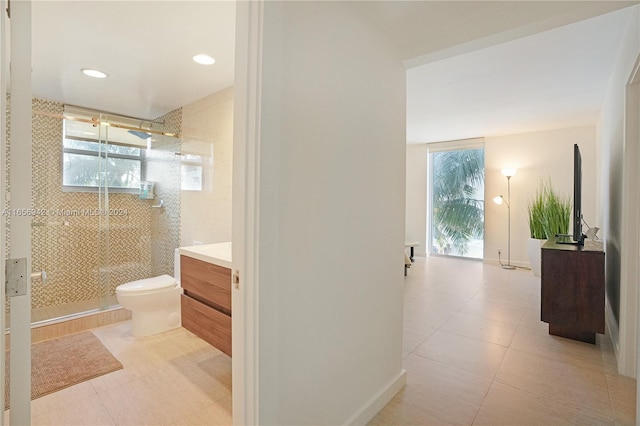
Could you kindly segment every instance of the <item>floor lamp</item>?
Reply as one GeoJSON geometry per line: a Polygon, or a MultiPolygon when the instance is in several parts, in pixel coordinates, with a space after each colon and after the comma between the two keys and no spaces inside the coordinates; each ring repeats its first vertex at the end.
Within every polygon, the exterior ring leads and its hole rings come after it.
{"type": "Polygon", "coordinates": [[[508,195],[507,200],[504,200],[504,197],[501,195],[494,198],[493,200],[496,204],[500,205],[504,202],[506,204],[508,211],[508,259],[507,264],[501,264],[503,269],[513,270],[517,268],[510,264],[510,244],[511,240],[510,235],[510,227],[511,229],[510,220],[510,181],[511,177],[515,175],[518,169],[502,169],[501,171],[503,175],[507,178],[508,184],[508,195]]]}

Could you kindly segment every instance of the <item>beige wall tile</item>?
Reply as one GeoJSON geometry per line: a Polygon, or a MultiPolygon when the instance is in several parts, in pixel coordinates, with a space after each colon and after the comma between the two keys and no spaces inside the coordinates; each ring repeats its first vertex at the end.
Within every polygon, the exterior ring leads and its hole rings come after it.
{"type": "Polygon", "coordinates": [[[234,92],[232,86],[193,103],[183,107],[183,134],[182,147],[183,159],[187,159],[186,155],[197,155],[202,162],[203,172],[203,185],[201,191],[181,190],[181,246],[194,245],[195,241],[206,243],[231,241],[231,190],[233,139],[233,106],[234,92]]]}

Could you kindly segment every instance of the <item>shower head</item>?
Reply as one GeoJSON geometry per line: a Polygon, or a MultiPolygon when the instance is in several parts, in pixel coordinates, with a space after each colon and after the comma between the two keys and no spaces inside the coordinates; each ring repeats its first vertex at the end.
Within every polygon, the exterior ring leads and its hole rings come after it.
{"type": "Polygon", "coordinates": [[[146,132],[134,130],[128,130],[128,133],[132,134],[142,139],[147,139],[151,137],[151,134],[150,134],[146,132]]]}

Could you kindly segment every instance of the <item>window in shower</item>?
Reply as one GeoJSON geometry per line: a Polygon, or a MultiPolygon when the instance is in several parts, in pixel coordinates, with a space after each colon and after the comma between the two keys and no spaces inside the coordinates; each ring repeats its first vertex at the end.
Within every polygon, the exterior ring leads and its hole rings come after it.
{"type": "Polygon", "coordinates": [[[181,160],[181,190],[186,191],[202,191],[203,187],[203,173],[202,158],[200,155],[184,154],[181,160]]]}
{"type": "Polygon", "coordinates": [[[65,122],[65,135],[63,139],[63,190],[68,191],[90,191],[104,185],[116,190],[127,191],[138,191],[142,172],[142,156],[143,150],[138,146],[121,143],[104,143],[91,125],[87,125],[85,129],[78,129],[78,124],[74,123],[70,125],[65,122]]]}

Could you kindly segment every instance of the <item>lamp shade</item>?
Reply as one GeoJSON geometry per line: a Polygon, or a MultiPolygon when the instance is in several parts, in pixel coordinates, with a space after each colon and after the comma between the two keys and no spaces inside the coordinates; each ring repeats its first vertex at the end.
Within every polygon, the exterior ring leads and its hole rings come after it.
{"type": "Polygon", "coordinates": [[[493,198],[494,203],[500,205],[502,204],[504,200],[502,195],[501,195],[493,198]]]}
{"type": "Polygon", "coordinates": [[[504,168],[506,169],[501,169],[502,174],[507,177],[511,177],[515,175],[517,171],[517,169],[513,168],[504,168]]]}

